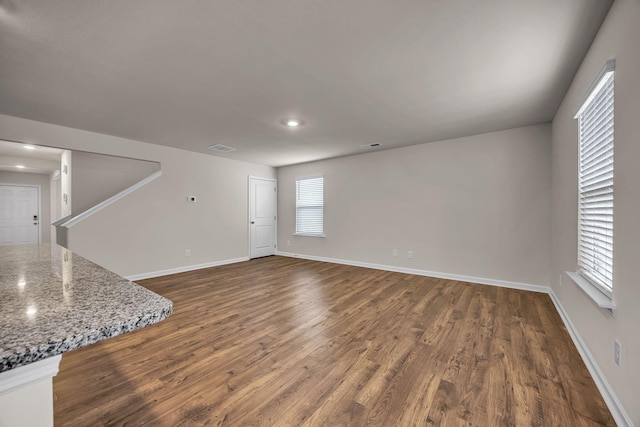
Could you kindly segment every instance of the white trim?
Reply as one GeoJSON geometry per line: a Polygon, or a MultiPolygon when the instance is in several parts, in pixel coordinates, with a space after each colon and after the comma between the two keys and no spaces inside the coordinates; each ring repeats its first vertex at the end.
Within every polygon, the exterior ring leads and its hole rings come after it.
{"type": "MultiPolygon", "coordinates": [[[[42,205],[41,201],[42,197],[42,190],[40,185],[37,185],[37,191],[38,195],[37,199],[38,203],[38,244],[42,243],[42,205]]],[[[51,213],[49,213],[49,221],[51,217],[51,213]]]]}
{"type": "Polygon", "coordinates": [[[614,313],[616,306],[610,297],[606,295],[581,275],[576,272],[567,271],[565,272],[580,289],[601,308],[609,310],[614,313]]]}
{"type": "Polygon", "coordinates": [[[12,392],[26,386],[40,382],[44,380],[50,379],[57,375],[59,369],[59,365],[62,355],[56,355],[45,359],[9,370],[0,373],[0,395],[12,392]]]}
{"type": "Polygon", "coordinates": [[[590,351],[578,332],[564,308],[552,289],[549,289],[549,294],[576,347],[613,417],[617,424],[622,427],[633,426],[633,422],[614,392],[590,351]]]}
{"type": "Polygon", "coordinates": [[[310,260],[362,267],[409,274],[439,278],[502,287],[544,293],[549,293],[549,287],[538,285],[494,279],[438,272],[379,264],[330,258],[299,254],[278,251],[276,254],[281,256],[306,259],[310,260]]]}
{"type": "Polygon", "coordinates": [[[58,220],[52,222],[51,225],[58,227],[58,226],[62,226],[65,222],[71,218],[71,215],[70,215],[63,217],[58,219],[58,220]]]}
{"type": "Polygon", "coordinates": [[[250,257],[241,257],[237,258],[224,260],[200,264],[179,267],[151,272],[125,276],[126,280],[132,281],[141,280],[185,272],[207,268],[230,264],[241,262],[248,261],[250,257]]]}
{"type": "Polygon", "coordinates": [[[322,238],[326,238],[326,235],[324,234],[300,233],[295,233],[291,235],[293,236],[304,237],[311,237],[322,238]]]}
{"type": "Polygon", "coordinates": [[[159,177],[162,175],[162,171],[159,170],[141,180],[131,186],[101,202],[81,213],[73,217],[60,225],[64,227],[68,228],[84,220],[131,193],[159,177]]]}

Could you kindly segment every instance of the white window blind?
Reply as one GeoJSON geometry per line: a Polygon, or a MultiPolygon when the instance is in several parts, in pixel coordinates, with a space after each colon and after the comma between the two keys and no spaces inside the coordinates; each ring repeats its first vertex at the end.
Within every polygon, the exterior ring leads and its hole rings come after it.
{"type": "Polygon", "coordinates": [[[321,175],[320,177],[302,178],[296,180],[296,234],[309,235],[323,235],[323,195],[324,179],[321,175]]]}
{"type": "Polygon", "coordinates": [[[578,264],[581,275],[610,297],[613,289],[613,224],[614,180],[614,77],[613,68],[604,67],[602,74],[576,114],[579,122],[579,167],[578,246],[578,264]]]}

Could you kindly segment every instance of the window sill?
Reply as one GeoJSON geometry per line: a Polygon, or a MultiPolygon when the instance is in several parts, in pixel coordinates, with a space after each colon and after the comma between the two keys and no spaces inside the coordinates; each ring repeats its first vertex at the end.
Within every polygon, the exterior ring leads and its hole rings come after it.
{"type": "Polygon", "coordinates": [[[323,234],[310,234],[298,233],[294,233],[293,236],[308,237],[324,238],[327,237],[323,234]]]}
{"type": "Polygon", "coordinates": [[[567,271],[566,273],[579,288],[591,299],[600,307],[608,310],[613,314],[616,307],[611,298],[603,293],[597,288],[579,274],[580,273],[567,271]]]}

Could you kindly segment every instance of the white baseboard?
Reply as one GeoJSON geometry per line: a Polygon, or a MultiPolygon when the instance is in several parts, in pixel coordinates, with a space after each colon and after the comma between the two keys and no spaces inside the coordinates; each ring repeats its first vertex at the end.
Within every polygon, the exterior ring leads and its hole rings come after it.
{"type": "Polygon", "coordinates": [[[538,292],[549,294],[570,335],[595,383],[617,424],[622,427],[632,427],[635,426],[600,369],[595,359],[580,336],[551,287],[478,277],[437,272],[393,266],[346,260],[283,252],[277,252],[277,255],[347,265],[383,270],[467,282],[538,292]]]}
{"type": "Polygon", "coordinates": [[[242,257],[238,258],[230,259],[194,265],[192,265],[157,271],[127,276],[126,279],[132,281],[140,280],[174,274],[196,270],[218,266],[248,261],[250,257],[242,257]]]}
{"type": "Polygon", "coordinates": [[[545,293],[549,293],[549,287],[538,285],[478,277],[438,272],[394,266],[354,261],[291,253],[278,251],[277,255],[325,262],[369,268],[388,271],[453,280],[495,286],[536,292],[545,293]]]}
{"type": "Polygon", "coordinates": [[[611,413],[618,426],[623,427],[633,427],[633,422],[625,410],[609,384],[599,366],[583,340],[577,330],[564,308],[551,288],[549,294],[575,345],[611,413]]]}

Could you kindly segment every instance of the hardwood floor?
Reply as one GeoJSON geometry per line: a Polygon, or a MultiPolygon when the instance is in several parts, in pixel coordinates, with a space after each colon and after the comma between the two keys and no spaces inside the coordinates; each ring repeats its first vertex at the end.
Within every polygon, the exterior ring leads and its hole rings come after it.
{"type": "Polygon", "coordinates": [[[547,295],[481,285],[281,257],[269,257],[231,265],[141,281],[140,284],[174,301],[174,315],[156,325],[65,354],[54,387],[55,426],[145,425],[160,426],[520,426],[616,425],[547,295]]]}

